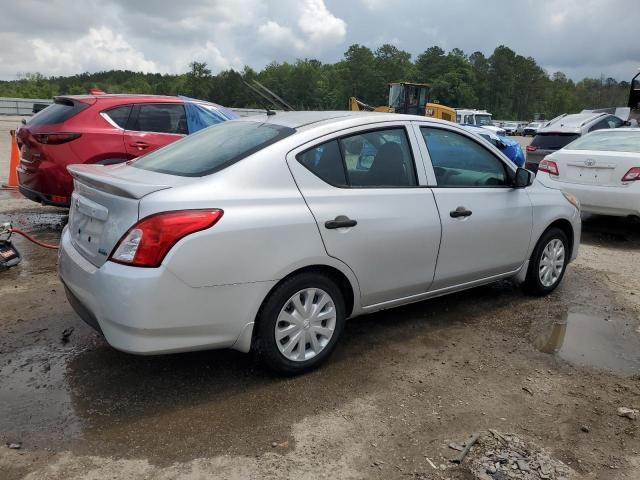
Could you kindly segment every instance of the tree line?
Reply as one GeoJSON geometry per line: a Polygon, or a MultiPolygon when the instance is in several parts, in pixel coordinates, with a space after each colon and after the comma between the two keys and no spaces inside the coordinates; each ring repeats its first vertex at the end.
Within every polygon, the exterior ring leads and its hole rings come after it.
{"type": "Polygon", "coordinates": [[[47,77],[37,73],[20,74],[18,80],[0,81],[0,97],[50,98],[56,95],[86,94],[93,86],[109,93],[146,93],[170,95],[185,95],[215,102],[230,107],[260,107],[261,103],[242,81],[257,80],[283,98],[297,109],[345,110],[351,95],[373,106],[386,104],[386,83],[394,81],[411,81],[431,84],[432,99],[448,106],[486,109],[494,114],[494,118],[528,120],[540,115],[548,119],[565,112],[575,112],[583,109],[626,105],[630,82],[605,77],[585,79],[575,82],[561,72],[548,73],[531,57],[524,57],[505,46],[498,46],[488,58],[481,51],[468,54],[456,48],[448,52],[437,46],[431,47],[413,59],[410,53],[386,43],[375,50],[355,43],[349,47],[340,61],[331,64],[312,59],[300,59],[292,63],[273,62],[258,72],[247,65],[241,72],[231,69],[213,75],[206,63],[193,61],[188,72],[173,75],[116,70],[55,77],[47,77]]]}

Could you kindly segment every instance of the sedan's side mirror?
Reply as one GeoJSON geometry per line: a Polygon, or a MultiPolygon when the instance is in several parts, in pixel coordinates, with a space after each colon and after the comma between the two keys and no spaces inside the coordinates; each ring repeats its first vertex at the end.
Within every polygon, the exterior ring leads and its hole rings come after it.
{"type": "Polygon", "coordinates": [[[534,178],[534,174],[530,171],[520,167],[516,170],[513,184],[514,188],[522,188],[527,187],[533,184],[534,178]]]}

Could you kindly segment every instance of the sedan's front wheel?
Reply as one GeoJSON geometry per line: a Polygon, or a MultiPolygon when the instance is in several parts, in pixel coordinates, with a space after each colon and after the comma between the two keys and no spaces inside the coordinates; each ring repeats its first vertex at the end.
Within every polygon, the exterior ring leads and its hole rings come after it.
{"type": "Polygon", "coordinates": [[[564,275],[570,254],[567,235],[560,228],[549,228],[542,236],[538,242],[531,256],[526,279],[523,285],[524,290],[529,294],[541,296],[549,293],[555,289],[561,281],[564,275]]]}
{"type": "Polygon", "coordinates": [[[331,354],[344,327],[345,315],[344,299],[340,290],[332,280],[321,274],[305,273],[287,279],[270,294],[263,305],[257,319],[256,344],[257,353],[271,369],[279,373],[289,375],[298,374],[315,368],[331,354]]]}

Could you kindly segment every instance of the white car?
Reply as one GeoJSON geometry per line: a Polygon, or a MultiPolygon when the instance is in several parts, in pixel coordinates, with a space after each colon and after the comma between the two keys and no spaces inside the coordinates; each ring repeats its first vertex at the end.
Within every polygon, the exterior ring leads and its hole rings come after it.
{"type": "Polygon", "coordinates": [[[548,155],[540,162],[537,177],[544,185],[555,188],[574,195],[579,199],[582,211],[597,214],[617,216],[640,216],[640,128],[620,128],[598,130],[577,139],[563,148],[548,155]]]}
{"type": "Polygon", "coordinates": [[[366,112],[286,112],[219,123],[123,165],[70,165],[75,184],[68,225],[62,235],[58,269],[72,306],[88,324],[100,331],[112,346],[131,353],[148,354],[229,347],[244,352],[254,349],[271,368],[288,374],[301,372],[319,365],[332,351],[348,318],[453,292],[509,278],[532,294],[546,295],[561,283],[567,264],[576,257],[581,231],[580,215],[574,198],[539,184],[531,172],[517,167],[489,142],[455,124],[420,116],[366,112]]]}

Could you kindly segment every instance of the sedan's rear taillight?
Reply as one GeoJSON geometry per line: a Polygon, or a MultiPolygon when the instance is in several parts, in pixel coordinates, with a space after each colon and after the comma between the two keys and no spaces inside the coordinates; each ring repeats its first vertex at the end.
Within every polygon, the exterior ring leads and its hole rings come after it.
{"type": "Polygon", "coordinates": [[[537,147],[532,145],[527,145],[526,147],[526,151],[529,152],[533,152],[537,150],[537,147]]]}
{"type": "Polygon", "coordinates": [[[546,172],[554,176],[559,176],[559,171],[558,166],[556,162],[552,160],[549,160],[545,158],[539,163],[538,170],[540,172],[546,172]]]}
{"type": "Polygon", "coordinates": [[[640,181],[640,167],[632,167],[630,170],[625,173],[621,180],[623,182],[636,181],[640,181]]]}
{"type": "Polygon", "coordinates": [[[64,133],[49,133],[35,134],[33,135],[37,142],[44,144],[61,144],[69,142],[78,138],[82,135],[79,133],[62,132],[64,133]]]}
{"type": "Polygon", "coordinates": [[[109,259],[114,262],[139,267],[158,267],[171,248],[180,240],[186,236],[211,227],[222,217],[223,211],[219,209],[211,209],[207,210],[186,210],[165,212],[152,215],[141,220],[136,224],[122,237],[109,259]]]}

